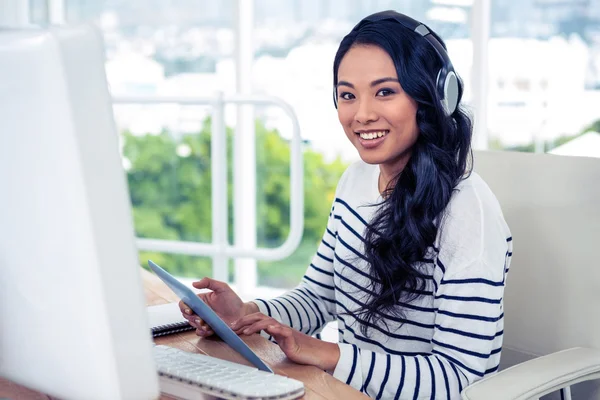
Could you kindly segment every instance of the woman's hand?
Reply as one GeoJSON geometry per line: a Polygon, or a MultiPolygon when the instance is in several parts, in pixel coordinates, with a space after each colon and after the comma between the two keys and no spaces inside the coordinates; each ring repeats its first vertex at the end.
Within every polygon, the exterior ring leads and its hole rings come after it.
{"type": "MultiPolygon", "coordinates": [[[[241,299],[231,288],[227,283],[208,278],[205,278],[192,284],[196,289],[209,289],[213,291],[199,294],[198,297],[214,310],[216,314],[228,324],[233,322],[244,316],[258,311],[258,307],[253,303],[244,303],[241,299]]],[[[198,336],[206,337],[215,333],[187,304],[180,300],[179,305],[182,314],[195,329],[198,336]]]]}
{"type": "Polygon", "coordinates": [[[333,371],[336,366],[340,356],[339,348],[336,344],[322,341],[307,335],[280,323],[273,318],[259,312],[242,317],[230,326],[239,335],[243,334],[248,335],[264,331],[273,336],[279,346],[289,359],[299,364],[312,365],[324,370],[333,371]]]}

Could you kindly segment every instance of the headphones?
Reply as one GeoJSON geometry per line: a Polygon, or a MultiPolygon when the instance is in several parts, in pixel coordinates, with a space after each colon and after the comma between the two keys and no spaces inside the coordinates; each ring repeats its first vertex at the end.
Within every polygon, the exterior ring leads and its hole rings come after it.
{"type": "MultiPolygon", "coordinates": [[[[437,75],[436,82],[436,88],[446,116],[450,116],[456,109],[458,102],[459,89],[458,84],[458,80],[452,64],[446,51],[442,45],[425,25],[403,14],[390,10],[376,13],[369,16],[360,21],[353,29],[352,32],[357,31],[364,26],[370,23],[385,20],[394,21],[411,30],[421,35],[435,50],[442,62],[442,66],[437,75]]],[[[337,91],[334,86],[334,104],[337,109],[337,91]]]]}

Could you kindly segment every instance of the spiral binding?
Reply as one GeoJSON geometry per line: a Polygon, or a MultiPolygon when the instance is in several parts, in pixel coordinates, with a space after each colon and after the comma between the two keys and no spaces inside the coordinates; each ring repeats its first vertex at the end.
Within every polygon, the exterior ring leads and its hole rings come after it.
{"type": "Polygon", "coordinates": [[[163,325],[151,328],[153,338],[154,337],[158,337],[172,334],[182,332],[189,331],[195,329],[186,321],[182,321],[182,322],[163,325]]]}

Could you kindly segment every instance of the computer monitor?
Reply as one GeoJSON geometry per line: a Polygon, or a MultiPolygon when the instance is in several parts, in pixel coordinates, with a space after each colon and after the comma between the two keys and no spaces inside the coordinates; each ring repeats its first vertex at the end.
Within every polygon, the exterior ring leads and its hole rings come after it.
{"type": "Polygon", "coordinates": [[[134,238],[131,210],[104,68],[104,53],[101,35],[91,26],[0,31],[0,376],[33,389],[64,399],[151,399],[160,396],[134,238]]]}

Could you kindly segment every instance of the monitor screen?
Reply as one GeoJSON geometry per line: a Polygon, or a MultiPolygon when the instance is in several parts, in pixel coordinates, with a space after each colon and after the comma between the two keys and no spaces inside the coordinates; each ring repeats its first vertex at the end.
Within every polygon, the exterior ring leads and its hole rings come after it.
{"type": "Polygon", "coordinates": [[[138,261],[130,204],[104,68],[104,52],[101,34],[91,25],[42,29],[0,30],[0,298],[0,376],[33,389],[64,399],[149,399],[158,397],[159,392],[138,261]]]}

